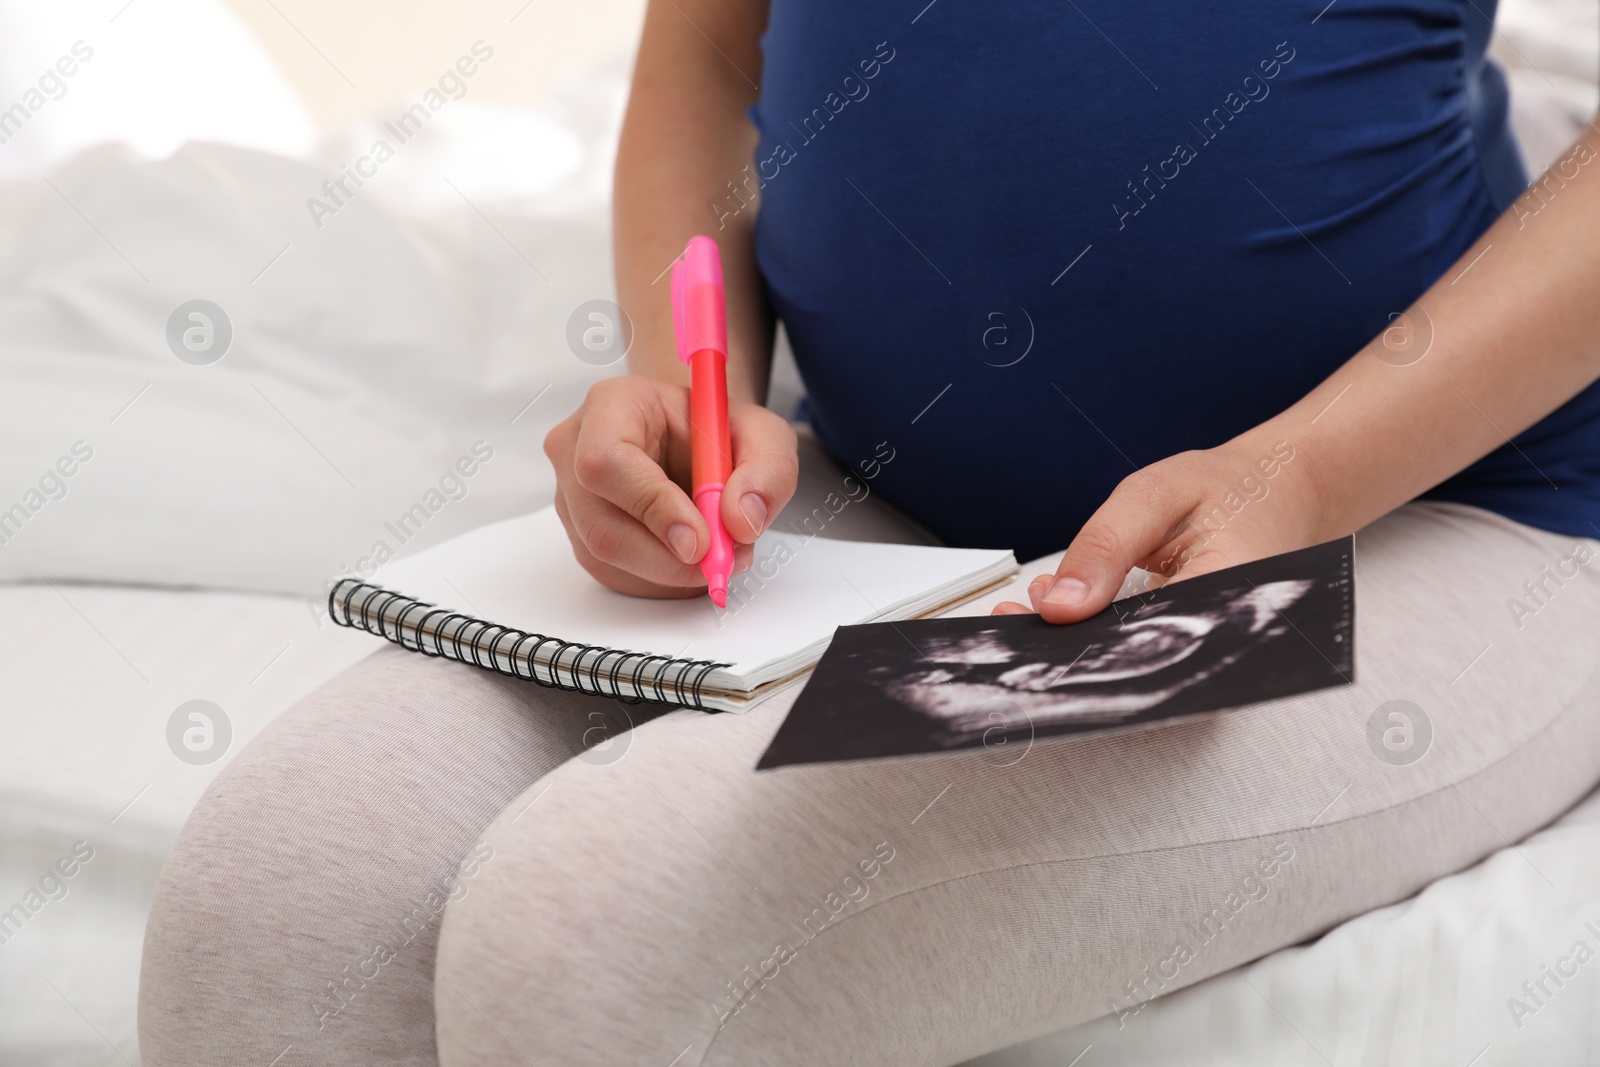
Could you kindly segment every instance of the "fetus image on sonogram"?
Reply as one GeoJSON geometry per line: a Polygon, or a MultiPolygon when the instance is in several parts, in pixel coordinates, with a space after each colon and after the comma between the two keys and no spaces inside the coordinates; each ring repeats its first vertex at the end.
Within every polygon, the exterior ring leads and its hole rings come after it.
{"type": "Polygon", "coordinates": [[[920,650],[919,668],[910,672],[877,671],[871,680],[889,696],[939,722],[950,746],[969,743],[974,736],[1074,722],[1111,725],[1128,721],[1194,687],[1214,687],[1212,706],[1226,706],[1230,668],[1251,652],[1264,653],[1272,642],[1294,636],[1284,612],[1312,590],[1312,580],[1286,580],[1228,589],[1177,609],[1170,601],[1150,602],[1117,616],[1109,614],[1070,629],[1076,641],[1063,641],[1060,629],[986,630],[961,638],[936,639],[920,650]]]}

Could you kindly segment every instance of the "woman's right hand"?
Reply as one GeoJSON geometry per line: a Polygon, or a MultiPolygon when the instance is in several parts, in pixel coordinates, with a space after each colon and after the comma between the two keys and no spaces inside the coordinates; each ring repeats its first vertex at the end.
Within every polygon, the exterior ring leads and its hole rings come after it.
{"type": "MultiPolygon", "coordinates": [[[[624,375],[596,382],[578,411],[552,429],[543,443],[558,478],[555,505],[581,566],[606,586],[629,595],[660,598],[693,596],[707,585],[696,564],[709,548],[711,534],[689,495],[690,443],[688,388],[637,375],[624,375]]],[[[784,419],[759,404],[731,400],[729,412],[734,469],[722,496],[722,519],[736,545],[736,574],[750,565],[751,545],[793,495],[798,477],[797,435],[784,419]]]]}

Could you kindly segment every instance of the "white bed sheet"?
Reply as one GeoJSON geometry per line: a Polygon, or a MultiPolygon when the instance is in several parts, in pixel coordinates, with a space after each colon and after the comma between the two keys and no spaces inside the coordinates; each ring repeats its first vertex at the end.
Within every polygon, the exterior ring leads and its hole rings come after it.
{"type": "Polygon", "coordinates": [[[42,907],[0,950],[0,1063],[9,1067],[70,1067],[138,1063],[135,1010],[140,948],[145,919],[161,865],[189,811],[225,763],[283,707],[377,647],[372,636],[317,623],[302,601],[292,597],[75,585],[0,586],[0,642],[6,666],[0,700],[0,910],[9,909],[80,839],[94,848],[93,858],[69,881],[67,895],[42,907]],[[176,706],[192,699],[210,699],[227,714],[234,732],[225,757],[205,767],[183,763],[167,748],[166,723],[176,706]]]}

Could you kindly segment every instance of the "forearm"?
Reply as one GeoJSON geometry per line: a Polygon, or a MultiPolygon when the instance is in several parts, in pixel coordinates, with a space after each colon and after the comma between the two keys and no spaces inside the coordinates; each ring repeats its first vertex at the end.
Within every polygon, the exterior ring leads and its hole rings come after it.
{"type": "Polygon", "coordinates": [[[1250,455],[1279,440],[1291,440],[1306,461],[1294,465],[1303,488],[1314,498],[1315,528],[1307,532],[1309,542],[1346,534],[1389,512],[1506,443],[1600,377],[1600,159],[1600,134],[1592,124],[1547,177],[1536,184],[1401,318],[1297,404],[1233,442],[1250,455]]]}
{"type": "MultiPolygon", "coordinates": [[[[757,134],[744,113],[757,96],[761,59],[758,39],[765,26],[766,5],[740,0],[653,0],[648,9],[616,163],[613,212],[618,295],[635,328],[628,366],[636,374],[687,385],[687,369],[676,358],[666,270],[692,235],[705,232],[716,239],[721,251],[728,305],[730,398],[760,403],[765,400],[772,346],[772,318],[761,291],[754,256],[755,205],[730,216],[714,206],[727,200],[729,181],[737,182],[752,160],[757,134]]],[[[747,201],[755,192],[740,186],[747,201]]]]}

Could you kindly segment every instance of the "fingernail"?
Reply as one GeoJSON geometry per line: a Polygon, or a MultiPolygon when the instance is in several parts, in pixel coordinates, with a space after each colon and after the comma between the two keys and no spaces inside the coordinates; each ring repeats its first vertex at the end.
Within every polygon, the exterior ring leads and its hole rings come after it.
{"type": "Polygon", "coordinates": [[[1030,584],[1027,591],[1029,600],[1034,610],[1038,611],[1042,600],[1052,587],[1055,581],[1054,576],[1042,575],[1033,580],[1030,584]]]}
{"type": "Polygon", "coordinates": [[[756,493],[747,493],[740,499],[740,510],[751,524],[758,535],[765,530],[768,515],[765,501],[756,493]]]}
{"type": "Polygon", "coordinates": [[[1070,608],[1078,606],[1086,599],[1089,593],[1089,586],[1080,579],[1069,577],[1057,579],[1043,597],[1044,603],[1056,608],[1070,608]]]}
{"type": "Polygon", "coordinates": [[[667,533],[667,540],[674,553],[685,563],[693,563],[697,546],[697,537],[692,528],[685,524],[679,523],[671,526],[667,533]]]}

